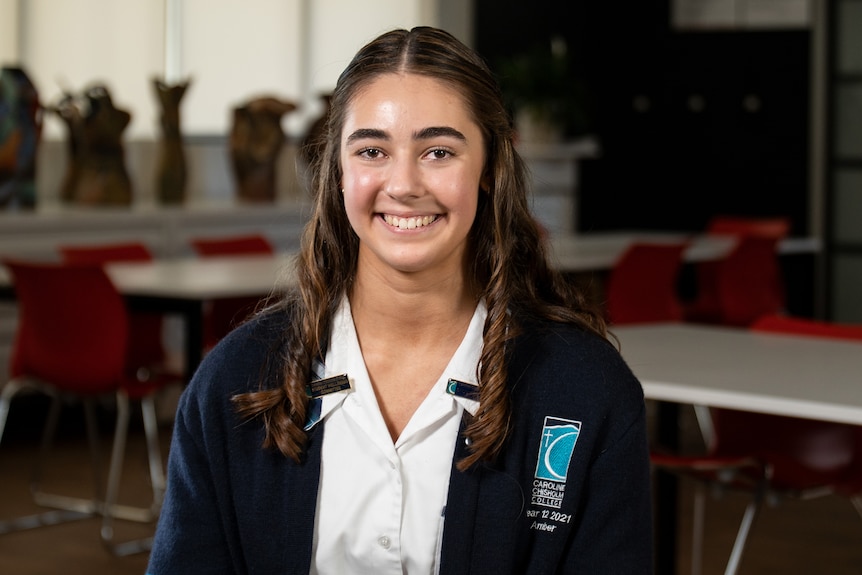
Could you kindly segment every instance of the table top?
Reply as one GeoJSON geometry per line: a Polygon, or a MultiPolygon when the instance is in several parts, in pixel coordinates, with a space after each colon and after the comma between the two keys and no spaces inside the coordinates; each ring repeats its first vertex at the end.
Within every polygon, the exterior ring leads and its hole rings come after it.
{"type": "MultiPolygon", "coordinates": [[[[684,259],[689,262],[705,261],[719,259],[729,253],[737,240],[732,236],[713,234],[692,234],[668,232],[640,231],[629,232],[601,232],[556,236],[552,236],[549,242],[551,263],[563,272],[578,272],[610,269],[623,253],[628,246],[635,242],[668,243],[675,243],[688,240],[689,244],[683,255],[684,259]]],[[[795,237],[782,239],[777,246],[778,254],[785,255],[808,253],[816,253],[820,248],[820,242],[814,238],[795,237]]]]}
{"type": "Polygon", "coordinates": [[[242,296],[261,296],[281,287],[288,287],[296,283],[291,254],[280,254],[275,256],[265,255],[253,255],[238,257],[183,258],[139,263],[111,263],[106,266],[106,271],[120,292],[127,296],[168,297],[178,299],[202,300],[242,296]]]}
{"type": "Polygon", "coordinates": [[[636,324],[611,328],[619,339],[623,356],[641,382],[646,398],[680,403],[721,407],[862,425],[862,343],[818,337],[760,333],[740,328],[685,324],[636,324]]]}

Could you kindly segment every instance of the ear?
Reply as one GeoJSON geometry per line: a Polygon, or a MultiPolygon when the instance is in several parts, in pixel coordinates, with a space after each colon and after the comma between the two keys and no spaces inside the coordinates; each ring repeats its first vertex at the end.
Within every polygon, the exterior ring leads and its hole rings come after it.
{"type": "Polygon", "coordinates": [[[486,192],[484,193],[489,194],[491,189],[491,179],[487,174],[482,176],[480,180],[480,184],[479,186],[481,191],[486,192]]]}

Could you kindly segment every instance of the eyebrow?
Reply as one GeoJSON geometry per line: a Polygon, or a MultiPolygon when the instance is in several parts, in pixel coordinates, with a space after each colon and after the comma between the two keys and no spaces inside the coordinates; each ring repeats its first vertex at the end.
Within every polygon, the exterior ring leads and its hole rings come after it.
{"type": "MultiPolygon", "coordinates": [[[[451,127],[444,126],[425,128],[414,134],[414,140],[424,140],[442,136],[455,138],[466,143],[467,140],[463,133],[451,127]]],[[[347,139],[348,144],[360,139],[379,139],[388,141],[390,138],[386,131],[370,128],[360,128],[349,135],[347,139]]]]}
{"type": "Polygon", "coordinates": [[[445,126],[440,127],[429,127],[423,129],[414,136],[415,139],[429,139],[443,136],[456,138],[457,139],[466,142],[467,140],[463,133],[451,127],[445,126]]]}

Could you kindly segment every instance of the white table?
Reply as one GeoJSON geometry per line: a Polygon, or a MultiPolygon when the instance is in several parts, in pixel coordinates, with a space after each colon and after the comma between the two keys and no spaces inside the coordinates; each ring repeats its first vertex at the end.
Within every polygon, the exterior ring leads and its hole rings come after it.
{"type": "Polygon", "coordinates": [[[197,301],[230,297],[255,296],[265,295],[280,287],[289,287],[295,283],[291,254],[281,254],[274,257],[269,255],[250,255],[235,257],[188,258],[139,262],[110,263],[105,268],[120,292],[127,296],[183,299],[197,301]]]}
{"type": "MultiPolygon", "coordinates": [[[[622,355],[640,380],[647,398],[660,401],[658,441],[669,447],[677,446],[677,404],[694,404],[862,425],[862,343],[816,337],[759,333],[743,329],[692,324],[635,324],[611,328],[619,339],[622,355]]],[[[676,546],[676,480],[656,474],[657,512],[657,573],[674,573],[676,546]]]]}
{"type": "Polygon", "coordinates": [[[620,340],[622,354],[642,383],[645,395],[654,400],[719,407],[862,425],[862,343],[830,339],[821,337],[759,333],[743,329],[691,324],[637,324],[611,328],[620,340]]]}
{"type": "MultiPolygon", "coordinates": [[[[683,255],[685,261],[692,262],[716,260],[728,254],[735,244],[735,239],[731,236],[706,234],[691,234],[668,232],[634,231],[624,232],[602,232],[568,235],[550,236],[550,261],[560,270],[569,273],[610,269],[628,247],[635,242],[668,243],[676,243],[687,240],[690,242],[683,255]]],[[[795,237],[782,239],[777,245],[778,255],[786,255],[818,253],[822,244],[815,238],[795,237]]]]}
{"type": "Polygon", "coordinates": [[[236,297],[264,297],[281,288],[289,287],[295,283],[292,255],[281,254],[274,257],[269,255],[233,257],[188,258],[147,262],[127,262],[106,264],[106,271],[132,309],[182,315],[186,330],[184,345],[184,363],[187,381],[191,378],[202,358],[204,303],[213,299],[236,297]]]}

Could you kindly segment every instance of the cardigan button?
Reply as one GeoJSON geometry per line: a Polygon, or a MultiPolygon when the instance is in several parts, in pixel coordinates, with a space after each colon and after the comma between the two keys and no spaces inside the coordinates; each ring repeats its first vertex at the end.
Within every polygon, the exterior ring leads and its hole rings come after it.
{"type": "Polygon", "coordinates": [[[389,537],[384,535],[385,536],[380,536],[377,540],[378,544],[383,548],[388,550],[391,544],[391,541],[389,537]]]}
{"type": "Polygon", "coordinates": [[[466,437],[464,440],[465,445],[468,447],[470,447],[471,446],[473,442],[471,438],[470,437],[466,437]]]}

